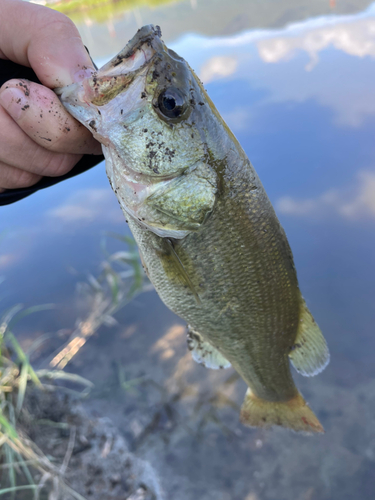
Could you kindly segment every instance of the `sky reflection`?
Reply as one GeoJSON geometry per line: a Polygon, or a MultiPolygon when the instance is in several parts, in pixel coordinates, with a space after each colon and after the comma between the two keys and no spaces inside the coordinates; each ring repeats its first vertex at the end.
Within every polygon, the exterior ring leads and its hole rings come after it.
{"type": "Polygon", "coordinates": [[[301,217],[327,217],[327,215],[338,215],[349,220],[355,220],[368,218],[375,219],[375,172],[365,171],[360,171],[357,176],[356,182],[350,184],[347,189],[339,189],[326,191],[316,198],[306,199],[294,199],[291,197],[284,197],[279,199],[276,204],[276,209],[283,214],[301,217]]]}

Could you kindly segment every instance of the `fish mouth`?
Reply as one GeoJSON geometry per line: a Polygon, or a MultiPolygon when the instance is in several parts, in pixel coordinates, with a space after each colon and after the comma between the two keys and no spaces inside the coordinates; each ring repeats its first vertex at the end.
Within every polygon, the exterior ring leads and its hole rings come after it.
{"type": "Polygon", "coordinates": [[[120,52],[96,73],[86,80],[84,86],[86,96],[91,103],[97,106],[101,106],[106,104],[129,86],[143,69],[150,64],[158,51],[163,50],[163,45],[161,41],[161,31],[159,26],[147,25],[140,29],[136,34],[120,52]]]}
{"type": "Polygon", "coordinates": [[[103,106],[108,103],[131,84],[139,73],[151,63],[157,52],[163,51],[163,43],[161,40],[161,31],[159,26],[147,25],[139,29],[136,34],[118,54],[90,77],[85,79],[81,82],[64,87],[55,89],[56,94],[62,99],[64,103],[73,105],[69,97],[77,92],[77,87],[82,86],[82,90],[79,94],[81,102],[98,106],[103,106]]]}
{"type": "Polygon", "coordinates": [[[139,29],[135,35],[117,55],[101,68],[100,72],[108,72],[115,71],[116,66],[127,64],[131,66],[131,62],[138,51],[143,50],[145,45],[156,50],[155,42],[159,41],[162,46],[161,37],[161,32],[160,27],[150,24],[139,29]]]}

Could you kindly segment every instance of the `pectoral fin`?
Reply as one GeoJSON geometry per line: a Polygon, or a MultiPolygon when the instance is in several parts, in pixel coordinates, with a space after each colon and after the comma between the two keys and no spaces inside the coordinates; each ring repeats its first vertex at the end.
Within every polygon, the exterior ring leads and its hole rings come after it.
{"type": "Polygon", "coordinates": [[[330,358],[329,351],[325,340],[319,328],[306,305],[307,304],[303,301],[301,308],[300,322],[296,339],[294,344],[291,348],[289,355],[291,362],[296,370],[301,374],[305,376],[314,376],[321,372],[328,365],[330,358]]]}
{"type": "Polygon", "coordinates": [[[203,339],[203,337],[189,326],[188,327],[188,347],[192,352],[192,356],[194,360],[198,363],[203,364],[206,368],[217,369],[229,368],[231,364],[220,352],[207,341],[203,339]]]}
{"type": "Polygon", "coordinates": [[[165,239],[165,242],[169,250],[169,254],[174,264],[176,269],[178,270],[178,274],[181,279],[188,287],[194,296],[197,304],[201,304],[200,298],[187,272],[176,251],[175,250],[173,245],[169,239],[165,239]]]}

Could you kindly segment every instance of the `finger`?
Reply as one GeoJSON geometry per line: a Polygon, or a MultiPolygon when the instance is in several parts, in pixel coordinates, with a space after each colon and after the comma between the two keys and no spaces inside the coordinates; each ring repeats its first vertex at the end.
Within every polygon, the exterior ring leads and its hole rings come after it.
{"type": "Polygon", "coordinates": [[[0,38],[0,58],[6,58],[25,66],[31,66],[42,83],[50,88],[62,86],[78,81],[94,71],[92,63],[83,45],[78,31],[74,24],[68,17],[54,10],[19,0],[1,0],[0,5],[0,18],[7,21],[1,23],[0,38]]]}
{"type": "Polygon", "coordinates": [[[41,178],[41,176],[28,172],[6,164],[0,161],[0,192],[2,192],[6,189],[16,189],[20,188],[29,187],[37,183],[41,178]]]}
{"type": "MultiPolygon", "coordinates": [[[[77,154],[63,154],[49,151],[39,145],[26,135],[24,131],[19,127],[0,105],[0,128],[1,132],[0,153],[0,161],[5,164],[21,169],[33,174],[51,176],[59,176],[69,172],[82,156],[77,154]]],[[[2,185],[1,172],[0,175],[0,186],[6,187],[2,185]]]]}
{"type": "Polygon", "coordinates": [[[78,122],[66,111],[53,91],[41,85],[25,80],[10,80],[0,88],[0,104],[27,135],[40,146],[55,152],[81,154],[101,154],[102,150],[100,145],[86,128],[78,122]]]}

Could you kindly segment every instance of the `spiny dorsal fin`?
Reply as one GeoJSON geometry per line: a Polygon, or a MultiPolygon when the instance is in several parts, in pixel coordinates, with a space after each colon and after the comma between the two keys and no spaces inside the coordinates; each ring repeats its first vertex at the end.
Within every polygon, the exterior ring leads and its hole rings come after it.
{"type": "Polygon", "coordinates": [[[330,358],[329,351],[325,340],[319,328],[311,314],[305,302],[303,300],[301,307],[300,321],[297,336],[294,344],[289,355],[291,361],[296,370],[301,374],[305,376],[314,376],[321,372],[328,365],[330,358]]]}
{"type": "Polygon", "coordinates": [[[197,332],[188,325],[188,347],[192,352],[192,356],[194,360],[198,363],[202,364],[206,367],[211,369],[228,368],[231,366],[230,362],[214,347],[207,341],[197,332]]]}

